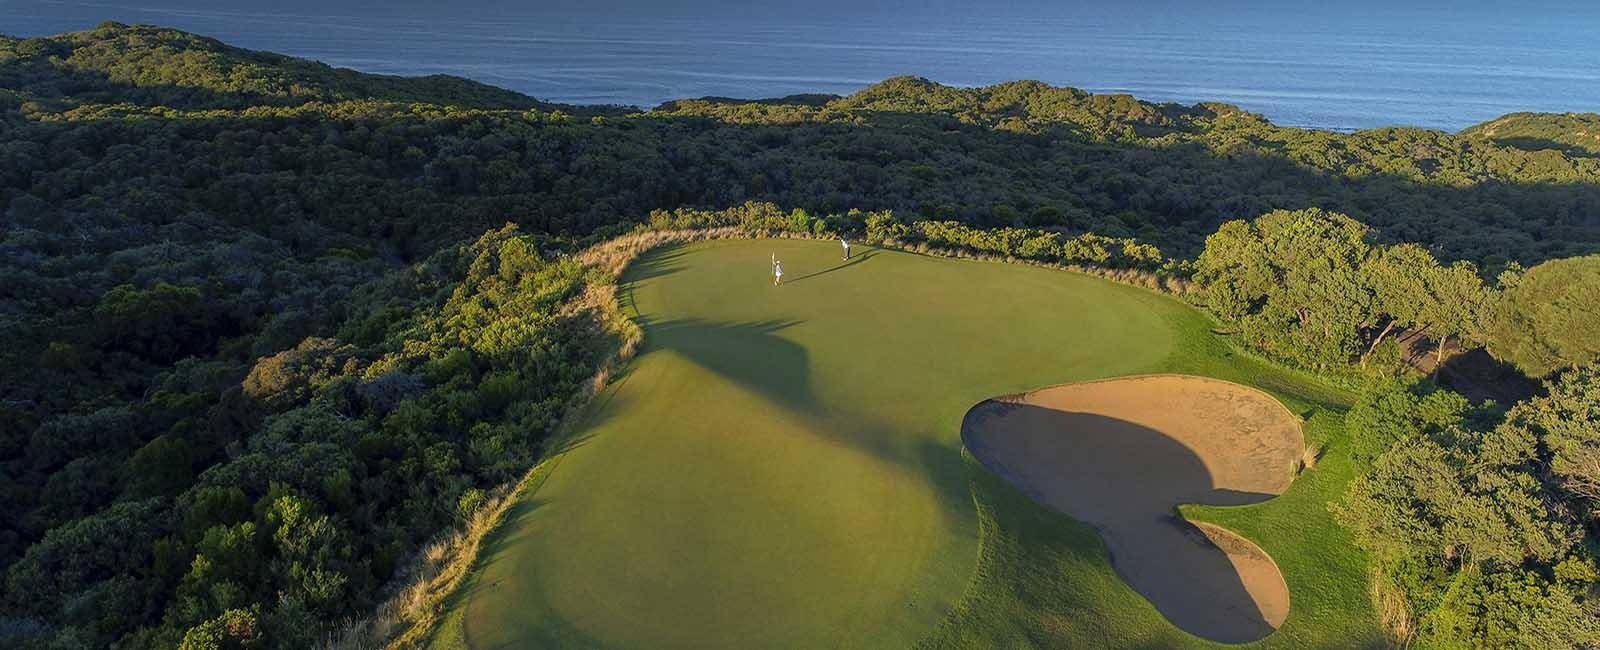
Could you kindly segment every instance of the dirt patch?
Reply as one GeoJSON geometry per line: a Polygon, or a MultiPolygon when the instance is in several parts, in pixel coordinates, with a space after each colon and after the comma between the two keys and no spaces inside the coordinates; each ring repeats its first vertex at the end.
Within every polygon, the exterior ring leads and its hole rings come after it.
{"type": "Polygon", "coordinates": [[[1299,419],[1267,393],[1214,379],[1176,375],[1154,375],[1056,386],[986,401],[970,409],[963,423],[963,441],[979,461],[1036,500],[1096,527],[1106,542],[1118,573],[1175,625],[1198,636],[1227,643],[1261,639],[1281,625],[1289,610],[1289,592],[1275,563],[1257,545],[1216,526],[1192,523],[1174,515],[1174,506],[1186,503],[1235,505],[1259,502],[1281,493],[1290,485],[1304,446],[1299,419]]]}

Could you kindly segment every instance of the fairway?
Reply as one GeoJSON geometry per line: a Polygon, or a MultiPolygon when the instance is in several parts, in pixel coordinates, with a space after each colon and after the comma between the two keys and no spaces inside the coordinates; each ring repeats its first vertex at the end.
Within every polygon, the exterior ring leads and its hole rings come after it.
{"type": "MultiPolygon", "coordinates": [[[[552,459],[494,536],[434,641],[443,647],[904,647],[922,644],[981,647],[1029,639],[1046,645],[1088,639],[1114,645],[1201,643],[1174,627],[1116,576],[1092,530],[1033,503],[963,454],[960,426],[965,412],[987,398],[1070,381],[1173,370],[1261,385],[1297,410],[1316,403],[1316,390],[1231,354],[1209,334],[1209,321],[1176,300],[1091,277],[1027,266],[965,261],[869,248],[843,263],[836,243],[759,239],[658,248],[629,270],[623,306],[646,329],[645,347],[626,373],[597,399],[565,452],[552,459]],[[786,282],[771,286],[770,256],[783,260],[786,282]],[[1028,577],[996,586],[1007,570],[1028,577]]],[[[1297,608],[1271,641],[1370,637],[1359,556],[1347,567],[1298,571],[1295,543],[1254,539],[1283,566],[1297,608]],[[1296,629],[1297,612],[1317,607],[1316,618],[1296,629]]],[[[1328,480],[1298,481],[1282,499],[1240,509],[1241,523],[1220,522],[1247,536],[1283,523],[1287,507],[1314,544],[1346,544],[1317,501],[1328,480]]]]}

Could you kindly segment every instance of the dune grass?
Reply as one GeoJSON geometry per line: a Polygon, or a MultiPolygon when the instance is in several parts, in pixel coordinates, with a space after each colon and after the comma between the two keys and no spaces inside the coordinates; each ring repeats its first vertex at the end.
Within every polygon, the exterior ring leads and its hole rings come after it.
{"type": "Polygon", "coordinates": [[[437,647],[1009,647],[1209,645],[1172,626],[1117,577],[1094,530],[1036,504],[978,466],[961,449],[958,426],[967,408],[986,398],[1061,382],[1149,372],[1188,372],[1238,381],[1271,391],[1298,413],[1315,413],[1307,438],[1330,445],[1328,455],[1280,498],[1245,508],[1184,508],[1187,516],[1222,524],[1260,544],[1283,568],[1292,593],[1290,620],[1265,645],[1360,644],[1379,637],[1365,588],[1364,561],[1333,524],[1323,505],[1351,473],[1338,448],[1340,393],[1230,350],[1203,315],[1168,297],[1081,275],[1015,265],[944,259],[887,250],[862,250],[847,264],[827,242],[761,240],[707,242],[656,249],[629,270],[623,304],[645,328],[646,344],[630,369],[596,401],[578,435],[485,543],[478,565],[434,636],[437,647]],[[784,261],[787,283],[774,288],[767,273],[773,253],[784,261]]]}

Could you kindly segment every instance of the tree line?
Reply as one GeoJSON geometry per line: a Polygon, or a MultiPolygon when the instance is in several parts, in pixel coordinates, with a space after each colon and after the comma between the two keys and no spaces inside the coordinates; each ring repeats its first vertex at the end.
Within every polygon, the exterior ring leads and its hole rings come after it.
{"type": "Polygon", "coordinates": [[[112,202],[157,212],[200,210],[230,219],[259,214],[250,227],[315,229],[308,222],[387,241],[414,257],[510,219],[540,231],[574,234],[679,206],[718,209],[757,199],[825,214],[889,209],[984,227],[1034,227],[1141,240],[1182,259],[1194,256],[1218,224],[1281,209],[1324,208],[1367,223],[1383,242],[1419,242],[1445,261],[1472,260],[1493,273],[1512,260],[1525,265],[1599,251],[1600,158],[1470,132],[1461,136],[1420,129],[1377,129],[1348,135],[1280,127],[1236,107],[1211,103],[1184,107],[1022,81],[975,89],[950,88],[915,78],[893,78],[845,98],[800,97],[769,101],[685,100],[644,112],[550,105],[469,82],[372,76],[236,48],[175,30],[110,24],[91,31],[37,39],[0,39],[0,119],[15,125],[3,139],[7,200],[54,218],[82,219],[94,209],[67,200],[92,195],[140,194],[112,202]]]}
{"type": "Polygon", "coordinates": [[[1322,371],[1365,365],[1376,355],[1392,359],[1398,352],[1395,333],[1425,334],[1432,339],[1437,362],[1453,342],[1461,348],[1483,347],[1535,379],[1594,363],[1600,352],[1600,255],[1549,261],[1525,270],[1513,264],[1489,282],[1473,262],[1441,263],[1423,247],[1411,244],[1373,244],[1370,229],[1350,217],[1317,209],[1275,211],[1249,221],[1229,221],[1212,234],[1194,264],[1195,279],[1205,288],[1205,305],[1225,321],[1236,325],[1250,344],[1283,361],[1322,371]]]}
{"type": "Polygon", "coordinates": [[[1506,409],[1491,402],[1476,404],[1425,379],[1402,380],[1372,391],[1349,412],[1346,423],[1362,471],[1333,510],[1372,556],[1374,598],[1384,623],[1397,643],[1444,648],[1573,648],[1600,645],[1600,613],[1593,595],[1600,582],[1595,553],[1600,475],[1600,369],[1591,366],[1551,379],[1544,393],[1506,409]]]}
{"type": "Polygon", "coordinates": [[[573,261],[545,256],[536,241],[509,225],[377,279],[347,297],[348,313],[331,337],[307,337],[286,349],[242,363],[239,355],[196,356],[199,337],[208,323],[193,316],[199,293],[163,284],[147,291],[120,285],[106,295],[107,317],[144,319],[148,325],[182,324],[152,344],[117,343],[119,353],[187,359],[160,371],[147,399],[93,404],[45,421],[17,444],[7,514],[47,530],[9,562],[5,574],[5,632],[53,647],[311,647],[333,623],[373,608],[381,586],[424,540],[473,514],[488,488],[515,478],[543,454],[543,443],[611,345],[588,310],[572,308],[588,277],[573,261]]]}
{"type": "Polygon", "coordinates": [[[1207,306],[1256,348],[1289,364],[1363,377],[1362,397],[1346,417],[1349,450],[1359,474],[1333,511],[1373,555],[1375,601],[1396,643],[1443,648],[1588,648],[1600,643],[1600,602],[1591,598],[1600,581],[1594,548],[1600,541],[1600,280],[1600,255],[1549,261],[1525,270],[1513,267],[1487,283],[1472,262],[1441,263],[1416,244],[1374,245],[1367,227],[1344,215],[1315,210],[1273,212],[1250,221],[1228,222],[1209,238],[1194,267],[1207,306]],[[1452,340],[1461,348],[1486,347],[1492,355],[1545,382],[1542,391],[1516,404],[1474,403],[1439,383],[1400,369],[1395,342],[1399,332],[1427,332],[1440,359],[1452,340]]]}

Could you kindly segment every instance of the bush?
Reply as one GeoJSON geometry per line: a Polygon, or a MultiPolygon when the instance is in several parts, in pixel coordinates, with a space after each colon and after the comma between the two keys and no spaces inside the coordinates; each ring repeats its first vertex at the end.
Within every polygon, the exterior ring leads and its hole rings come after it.
{"type": "Polygon", "coordinates": [[[1502,416],[1487,408],[1470,409],[1464,398],[1421,381],[1389,385],[1360,401],[1345,421],[1355,441],[1356,458],[1371,465],[1351,483],[1343,501],[1332,508],[1360,545],[1373,552],[1386,619],[1399,639],[1414,637],[1419,646],[1449,648],[1504,647],[1529,648],[1593,647],[1600,639],[1600,620],[1594,616],[1593,589],[1599,576],[1592,555],[1593,534],[1573,514],[1593,510],[1595,498],[1591,460],[1600,444],[1600,382],[1594,372],[1572,374],[1550,387],[1550,395],[1520,403],[1502,416]]]}
{"type": "Polygon", "coordinates": [[[1600,254],[1585,257],[1553,260],[1530,269],[1520,277],[1513,276],[1496,309],[1489,336],[1489,348],[1498,358],[1512,363],[1532,377],[1545,377],[1560,369],[1580,367],[1600,360],[1600,254]]]}
{"type": "Polygon", "coordinates": [[[260,402],[270,410],[277,411],[305,401],[315,389],[325,385],[342,374],[353,373],[354,346],[341,345],[333,339],[309,337],[292,349],[258,360],[242,382],[244,393],[260,402]]]}

